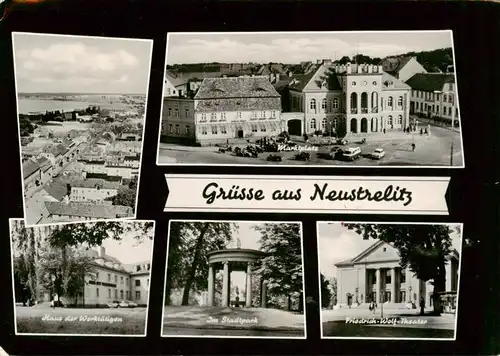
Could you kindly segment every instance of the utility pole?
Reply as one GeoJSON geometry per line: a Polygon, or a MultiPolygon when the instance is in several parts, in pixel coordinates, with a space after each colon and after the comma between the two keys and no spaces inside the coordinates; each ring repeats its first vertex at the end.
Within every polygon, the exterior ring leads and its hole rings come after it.
{"type": "Polygon", "coordinates": [[[450,150],[451,148],[450,157],[450,166],[453,166],[453,162],[454,146],[454,141],[452,138],[451,142],[451,146],[450,150]]]}

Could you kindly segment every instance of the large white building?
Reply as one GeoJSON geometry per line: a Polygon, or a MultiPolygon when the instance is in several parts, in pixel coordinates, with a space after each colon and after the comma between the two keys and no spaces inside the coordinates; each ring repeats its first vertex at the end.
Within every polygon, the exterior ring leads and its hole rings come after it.
{"type": "MultiPolygon", "coordinates": [[[[433,286],[430,280],[426,282],[419,279],[407,268],[402,268],[400,264],[400,258],[398,250],[389,244],[382,241],[378,241],[357,256],[349,260],[336,263],[337,273],[337,303],[342,306],[353,305],[358,302],[362,304],[374,301],[378,303],[405,304],[413,301],[418,307],[420,299],[424,298],[427,307],[432,305],[433,286]]],[[[457,251],[453,251],[449,257],[446,266],[446,292],[456,293],[458,288],[459,256],[457,251]]]]}

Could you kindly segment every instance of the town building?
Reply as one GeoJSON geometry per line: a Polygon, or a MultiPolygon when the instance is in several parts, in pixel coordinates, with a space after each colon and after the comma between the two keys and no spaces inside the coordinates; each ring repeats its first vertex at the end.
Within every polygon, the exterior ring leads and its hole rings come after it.
{"type": "Polygon", "coordinates": [[[334,65],[330,60],[325,60],[316,70],[307,74],[294,77],[289,85],[290,105],[291,113],[287,113],[283,118],[289,133],[293,135],[312,134],[337,134],[341,136],[361,133],[366,134],[376,132],[401,131],[410,127],[409,109],[410,103],[410,87],[402,81],[383,71],[382,66],[359,64],[334,65]]]}
{"type": "Polygon", "coordinates": [[[133,217],[134,213],[132,207],[117,205],[113,205],[105,203],[99,204],[76,201],[62,202],[45,200],[44,203],[47,211],[46,215],[41,218],[40,223],[64,222],[79,221],[106,219],[116,219],[133,217]]]}
{"type": "Polygon", "coordinates": [[[212,77],[216,77],[220,76],[220,72],[207,72],[209,73],[199,72],[175,73],[166,69],[165,75],[164,88],[164,97],[181,97],[197,91],[201,84],[204,78],[212,77]]]}
{"type": "Polygon", "coordinates": [[[71,182],[71,188],[70,201],[82,202],[103,203],[106,201],[110,201],[117,193],[120,186],[120,182],[113,182],[102,179],[86,179],[77,181],[71,182]]]}
{"type": "Polygon", "coordinates": [[[414,75],[418,73],[427,73],[427,71],[417,60],[416,56],[394,56],[390,57],[387,57],[382,60],[380,64],[385,72],[394,77],[404,82],[405,82],[414,75]]]}
{"type": "MultiPolygon", "coordinates": [[[[402,306],[410,302],[414,303],[418,306],[423,297],[427,306],[432,306],[433,285],[430,280],[426,282],[417,278],[409,268],[403,268],[400,264],[400,258],[398,250],[391,245],[382,241],[378,241],[361,253],[349,260],[336,263],[337,273],[337,303],[341,306],[353,305],[359,302],[360,304],[374,302],[379,303],[389,303],[396,307],[398,303],[402,306]]],[[[454,250],[449,257],[446,266],[446,292],[456,294],[458,289],[459,257],[458,251],[454,250]]]]}
{"type": "Polygon", "coordinates": [[[266,77],[229,77],[225,78],[205,78],[193,99],[164,98],[164,105],[162,123],[162,131],[166,136],[177,137],[181,136],[192,138],[202,145],[208,145],[218,143],[225,143],[234,139],[243,139],[256,138],[277,135],[283,130],[280,119],[281,107],[280,96],[266,77]]]}
{"type": "Polygon", "coordinates": [[[458,96],[456,85],[454,73],[427,73],[425,74],[415,74],[406,82],[411,88],[411,94],[410,113],[428,118],[439,119],[455,127],[460,127],[459,119],[458,96]]]}
{"type": "Polygon", "coordinates": [[[33,159],[28,159],[22,163],[23,180],[25,195],[26,195],[31,191],[39,186],[40,186],[42,177],[41,174],[41,170],[39,165],[37,161],[33,159]]]}

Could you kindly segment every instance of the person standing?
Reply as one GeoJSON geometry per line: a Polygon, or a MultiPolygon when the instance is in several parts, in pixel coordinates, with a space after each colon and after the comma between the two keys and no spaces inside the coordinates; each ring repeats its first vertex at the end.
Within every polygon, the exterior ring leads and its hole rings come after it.
{"type": "Polygon", "coordinates": [[[420,315],[424,315],[425,303],[425,301],[423,297],[421,297],[420,300],[420,315]]]}
{"type": "Polygon", "coordinates": [[[59,306],[59,298],[57,292],[54,296],[54,305],[55,307],[59,306]]]}

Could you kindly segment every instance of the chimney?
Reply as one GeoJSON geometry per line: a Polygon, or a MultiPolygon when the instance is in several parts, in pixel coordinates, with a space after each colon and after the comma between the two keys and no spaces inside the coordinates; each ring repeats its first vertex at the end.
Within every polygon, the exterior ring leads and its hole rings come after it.
{"type": "Polygon", "coordinates": [[[101,246],[100,249],[99,253],[99,257],[104,257],[105,255],[105,248],[101,246]]]}
{"type": "Polygon", "coordinates": [[[346,69],[347,74],[351,74],[352,70],[351,72],[352,69],[351,64],[349,61],[347,64],[347,71],[346,69]]]}
{"type": "Polygon", "coordinates": [[[383,73],[383,67],[384,66],[380,65],[378,67],[378,73],[383,73]]]}

